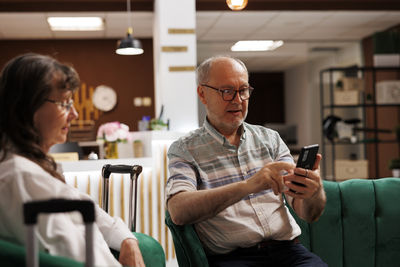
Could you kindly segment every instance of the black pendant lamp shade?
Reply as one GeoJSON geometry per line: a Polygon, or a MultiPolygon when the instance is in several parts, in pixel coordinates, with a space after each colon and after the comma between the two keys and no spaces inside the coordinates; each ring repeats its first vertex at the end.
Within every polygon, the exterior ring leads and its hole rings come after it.
{"type": "Polygon", "coordinates": [[[132,36],[132,29],[130,26],[128,29],[127,36],[119,41],[117,45],[116,53],[120,55],[139,55],[143,53],[144,51],[143,49],[140,41],[132,36]]]}

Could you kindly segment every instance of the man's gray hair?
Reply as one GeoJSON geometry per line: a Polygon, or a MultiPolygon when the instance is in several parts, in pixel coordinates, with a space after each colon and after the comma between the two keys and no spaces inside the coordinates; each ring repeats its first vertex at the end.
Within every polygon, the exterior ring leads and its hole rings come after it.
{"type": "Polygon", "coordinates": [[[212,66],[213,63],[217,60],[223,58],[228,58],[232,59],[241,65],[246,72],[247,76],[249,76],[248,71],[245,65],[241,60],[234,57],[223,55],[217,55],[219,56],[214,56],[209,58],[205,60],[197,67],[196,72],[196,77],[197,85],[204,84],[208,82],[210,74],[210,70],[212,66]]]}

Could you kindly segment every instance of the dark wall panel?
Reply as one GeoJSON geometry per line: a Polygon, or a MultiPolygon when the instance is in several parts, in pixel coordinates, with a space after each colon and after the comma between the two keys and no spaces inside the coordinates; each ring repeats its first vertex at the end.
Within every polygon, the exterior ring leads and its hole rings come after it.
{"type": "Polygon", "coordinates": [[[97,126],[102,123],[116,120],[128,124],[131,130],[137,130],[137,121],[141,119],[145,114],[154,117],[154,90],[153,67],[153,51],[151,39],[141,39],[144,50],[144,54],[137,56],[121,56],[114,53],[117,40],[45,40],[33,41],[29,40],[19,41],[0,41],[0,65],[2,70],[5,63],[16,55],[28,52],[32,52],[50,55],[63,62],[71,63],[79,73],[82,82],[86,83],[86,85],[95,87],[102,84],[112,87],[117,93],[118,100],[117,105],[113,110],[102,114],[96,123],[97,126]],[[133,97],[150,97],[153,104],[149,107],[133,107],[133,97]]]}
{"type": "Polygon", "coordinates": [[[262,125],[266,123],[284,123],[285,118],[284,91],[284,72],[273,72],[269,73],[259,72],[254,72],[249,74],[249,82],[251,86],[255,88],[249,102],[249,110],[246,122],[253,124],[262,125]]]}

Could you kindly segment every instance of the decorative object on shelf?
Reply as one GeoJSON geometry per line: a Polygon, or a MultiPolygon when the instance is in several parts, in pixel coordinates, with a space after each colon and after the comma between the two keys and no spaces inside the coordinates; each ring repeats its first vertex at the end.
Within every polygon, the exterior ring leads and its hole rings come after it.
{"type": "Polygon", "coordinates": [[[108,86],[104,85],[100,85],[98,86],[97,86],[93,93],[93,95],[92,100],[95,107],[100,110],[106,112],[110,111],[116,106],[117,102],[117,95],[114,89],[108,86]]]}
{"type": "Polygon", "coordinates": [[[134,156],[134,157],[138,158],[140,157],[144,157],[144,153],[143,142],[140,140],[134,140],[133,144],[134,156]]]}
{"type": "Polygon", "coordinates": [[[97,140],[104,142],[105,156],[107,158],[112,158],[131,157],[129,151],[127,151],[126,147],[130,147],[127,141],[130,141],[129,126],[126,125],[117,121],[106,123],[99,127],[97,134],[97,140]]]}
{"type": "Polygon", "coordinates": [[[153,130],[168,130],[169,128],[169,119],[166,124],[162,119],[163,114],[164,110],[164,105],[162,105],[161,108],[160,113],[158,117],[159,118],[154,118],[150,120],[150,129],[153,130]]]}
{"type": "Polygon", "coordinates": [[[150,122],[150,129],[153,130],[168,130],[168,124],[164,123],[162,120],[155,118],[153,118],[150,122]]]}
{"type": "Polygon", "coordinates": [[[337,159],[336,158],[334,167],[335,169],[335,177],[336,181],[341,181],[349,179],[365,179],[369,178],[368,171],[368,160],[358,159],[353,159],[347,160],[341,159],[337,159]]]}
{"type": "Polygon", "coordinates": [[[336,126],[337,122],[341,121],[341,118],[337,116],[333,115],[328,115],[323,121],[323,132],[324,136],[326,136],[328,140],[333,141],[336,136],[337,138],[336,126]]]}
{"type": "Polygon", "coordinates": [[[131,26],[131,15],[130,0],[127,0],[127,9],[128,25],[127,36],[119,41],[117,45],[117,48],[115,52],[120,55],[139,55],[143,53],[144,51],[143,49],[140,41],[132,36],[133,30],[131,26]]]}
{"type": "Polygon", "coordinates": [[[226,2],[229,8],[235,11],[239,11],[244,9],[247,6],[248,0],[226,0],[226,2]]]}
{"type": "Polygon", "coordinates": [[[395,158],[391,160],[390,159],[389,165],[389,169],[392,170],[392,174],[394,178],[395,177],[400,178],[400,158],[395,158]]]}
{"type": "Polygon", "coordinates": [[[400,80],[385,80],[376,83],[376,103],[381,104],[400,104],[400,80]]]}

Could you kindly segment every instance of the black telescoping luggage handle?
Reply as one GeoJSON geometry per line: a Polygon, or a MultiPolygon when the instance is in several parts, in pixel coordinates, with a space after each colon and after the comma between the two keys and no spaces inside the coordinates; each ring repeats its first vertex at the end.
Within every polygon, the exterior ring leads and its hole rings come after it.
{"type": "Polygon", "coordinates": [[[117,165],[105,164],[102,169],[102,173],[103,177],[107,179],[110,177],[111,173],[128,173],[132,176],[136,175],[138,176],[142,171],[142,166],[138,165],[117,165]]]}
{"type": "Polygon", "coordinates": [[[103,182],[103,189],[104,187],[103,195],[102,208],[108,213],[108,205],[109,183],[109,178],[112,173],[129,173],[131,181],[130,187],[129,200],[130,198],[129,205],[129,213],[128,226],[132,232],[136,232],[136,217],[137,195],[137,179],[141,173],[143,168],[139,165],[117,165],[105,164],[102,169],[102,175],[104,179],[103,182]],[[135,202],[134,210],[132,216],[132,200],[134,196],[135,202]],[[133,191],[133,183],[135,188],[133,191]]]}
{"type": "Polygon", "coordinates": [[[89,267],[94,266],[93,234],[93,225],[95,221],[95,207],[93,201],[89,200],[73,200],[57,198],[46,200],[28,202],[23,204],[24,223],[27,227],[26,244],[26,265],[35,267],[39,266],[38,253],[38,249],[35,234],[37,221],[39,213],[56,213],[76,211],[80,212],[85,223],[86,255],[86,261],[85,266],[89,267]]]}
{"type": "Polygon", "coordinates": [[[95,211],[93,202],[89,200],[78,200],[56,199],[51,199],[49,200],[39,201],[35,201],[29,202],[24,204],[23,210],[24,214],[24,220],[25,224],[29,225],[37,223],[37,218],[39,213],[57,213],[75,211],[79,211],[82,215],[84,223],[93,223],[95,220],[95,211]]]}

